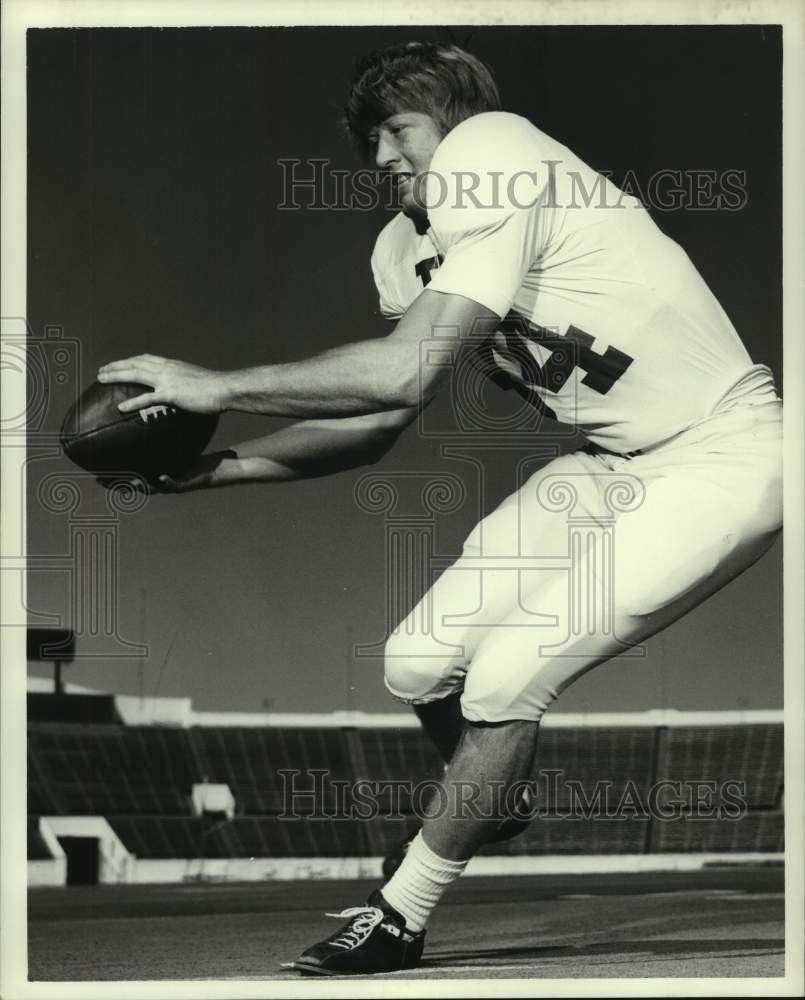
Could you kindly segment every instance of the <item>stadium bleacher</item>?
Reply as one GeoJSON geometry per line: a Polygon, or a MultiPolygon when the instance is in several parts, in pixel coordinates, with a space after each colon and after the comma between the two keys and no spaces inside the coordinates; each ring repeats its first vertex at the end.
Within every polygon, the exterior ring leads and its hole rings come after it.
{"type": "MultiPolygon", "coordinates": [[[[312,726],[175,726],[30,720],[28,745],[29,859],[38,861],[50,856],[36,826],[39,816],[104,816],[129,852],[142,859],[371,857],[383,855],[418,824],[409,785],[441,774],[441,763],[419,728],[312,726]],[[235,816],[193,815],[192,785],[206,782],[229,785],[235,800],[235,816]],[[338,796],[331,782],[358,783],[410,783],[404,793],[384,791],[375,797],[376,815],[356,819],[351,794],[338,796]],[[327,771],[327,777],[314,786],[311,771],[327,771]],[[289,776],[294,775],[295,798],[289,802],[289,776]]],[[[536,779],[541,793],[540,818],[516,841],[488,846],[483,853],[509,856],[705,852],[781,852],[783,844],[783,736],[781,723],[687,726],[621,725],[552,726],[543,728],[536,779]],[[737,818],[694,818],[688,809],[668,820],[641,810],[658,782],[722,784],[727,781],[743,783],[746,808],[737,818]]]]}
{"type": "Polygon", "coordinates": [[[149,816],[109,816],[109,822],[124,844],[139,858],[222,858],[363,857],[371,855],[365,824],[349,819],[336,820],[282,819],[275,816],[236,816],[231,821],[209,819],[205,817],[149,816]]]}
{"type": "Polygon", "coordinates": [[[783,787],[783,726],[761,725],[757,726],[735,726],[687,727],[675,728],[669,732],[667,761],[664,777],[686,781],[715,781],[719,783],[738,779],[745,783],[744,797],[750,810],[775,808],[779,802],[783,787]]]}
{"type": "MultiPolygon", "coordinates": [[[[238,811],[249,815],[260,815],[283,812],[285,808],[285,790],[293,782],[301,791],[316,786],[311,772],[326,771],[330,780],[352,782],[354,778],[345,734],[342,730],[309,728],[289,729],[226,727],[194,728],[189,731],[189,740],[197,752],[206,781],[229,784],[238,805],[238,811]]],[[[324,787],[318,799],[302,794],[297,796],[295,804],[297,812],[333,812],[336,802],[329,787],[324,787]]]]}
{"type": "Polygon", "coordinates": [[[656,731],[645,727],[619,727],[615,729],[589,727],[584,729],[545,728],[540,735],[539,750],[535,777],[543,776],[537,787],[545,792],[545,806],[548,811],[562,811],[572,807],[571,795],[574,782],[590,793],[594,787],[608,783],[609,799],[620,800],[629,782],[633,784],[641,798],[645,800],[656,773],[656,731]],[[551,778],[552,772],[559,772],[559,781],[551,778]]]}
{"type": "Polygon", "coordinates": [[[650,821],[644,817],[613,818],[603,819],[594,817],[586,819],[548,813],[531,823],[524,833],[515,840],[499,845],[492,845],[484,850],[485,854],[506,854],[516,856],[576,855],[581,854],[592,855],[645,854],[649,833],[650,821]]]}
{"type": "Polygon", "coordinates": [[[201,780],[190,749],[187,733],[181,729],[96,723],[58,723],[34,723],[29,733],[29,772],[39,779],[29,783],[29,811],[41,813],[48,800],[58,815],[96,815],[136,813],[190,813],[190,795],[193,783],[201,780]]]}
{"type": "Polygon", "coordinates": [[[755,811],[748,813],[739,820],[695,819],[657,824],[659,832],[658,852],[685,853],[782,852],[784,848],[784,817],[782,812],[770,811],[755,811]]]}

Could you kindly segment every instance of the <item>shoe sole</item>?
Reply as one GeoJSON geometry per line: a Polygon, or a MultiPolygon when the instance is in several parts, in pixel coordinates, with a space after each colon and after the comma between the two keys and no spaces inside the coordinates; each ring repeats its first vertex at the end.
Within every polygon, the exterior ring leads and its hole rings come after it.
{"type": "Polygon", "coordinates": [[[324,968],[320,966],[303,964],[298,962],[291,962],[289,963],[282,963],[281,968],[288,970],[296,971],[304,974],[308,974],[326,976],[338,975],[339,973],[324,968]]]}
{"type": "Polygon", "coordinates": [[[297,962],[281,963],[281,968],[285,970],[295,971],[305,974],[324,976],[334,976],[381,975],[401,971],[411,971],[408,967],[402,969],[392,970],[380,970],[372,972],[348,972],[336,970],[330,970],[317,965],[309,965],[297,962]]]}

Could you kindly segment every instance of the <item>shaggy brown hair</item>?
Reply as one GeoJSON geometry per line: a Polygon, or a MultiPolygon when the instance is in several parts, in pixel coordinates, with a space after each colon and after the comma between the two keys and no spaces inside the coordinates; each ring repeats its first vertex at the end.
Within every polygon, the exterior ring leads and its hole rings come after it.
{"type": "Polygon", "coordinates": [[[371,153],[370,132],[390,116],[405,111],[425,113],[431,116],[445,135],[460,122],[480,112],[500,110],[500,98],[491,70],[478,59],[455,45],[413,42],[397,45],[369,54],[359,61],[351,86],[345,110],[345,124],[349,134],[363,155],[371,153]]]}

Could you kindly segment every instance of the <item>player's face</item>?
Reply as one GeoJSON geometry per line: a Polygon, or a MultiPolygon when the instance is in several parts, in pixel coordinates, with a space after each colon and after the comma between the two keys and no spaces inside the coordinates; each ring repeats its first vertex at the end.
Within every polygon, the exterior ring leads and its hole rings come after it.
{"type": "Polygon", "coordinates": [[[369,134],[378,168],[393,175],[398,186],[398,195],[403,212],[412,217],[424,217],[427,211],[421,201],[424,191],[424,183],[416,183],[416,177],[422,177],[429,169],[433,155],[443,136],[441,130],[429,115],[417,112],[400,112],[389,117],[369,134]]]}

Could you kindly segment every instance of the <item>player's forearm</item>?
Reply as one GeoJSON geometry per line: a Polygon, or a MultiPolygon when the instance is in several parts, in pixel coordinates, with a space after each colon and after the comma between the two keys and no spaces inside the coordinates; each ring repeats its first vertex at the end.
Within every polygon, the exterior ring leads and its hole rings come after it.
{"type": "Polygon", "coordinates": [[[257,367],[228,373],[223,377],[224,408],[270,415],[305,417],[347,416],[371,413],[416,405],[420,389],[418,344],[407,341],[395,341],[392,337],[346,345],[300,362],[257,367]]]}
{"type": "Polygon", "coordinates": [[[392,411],[385,413],[344,419],[300,422],[269,435],[234,445],[214,469],[207,485],[211,487],[253,482],[278,482],[319,477],[374,463],[390,449],[400,432],[414,417],[416,411],[392,411]]]}
{"type": "Polygon", "coordinates": [[[244,479],[248,481],[275,482],[324,476],[375,462],[390,448],[396,437],[395,433],[378,429],[367,430],[357,420],[358,426],[352,427],[350,419],[338,422],[320,421],[300,422],[270,435],[236,445],[233,450],[237,453],[244,479]]]}

